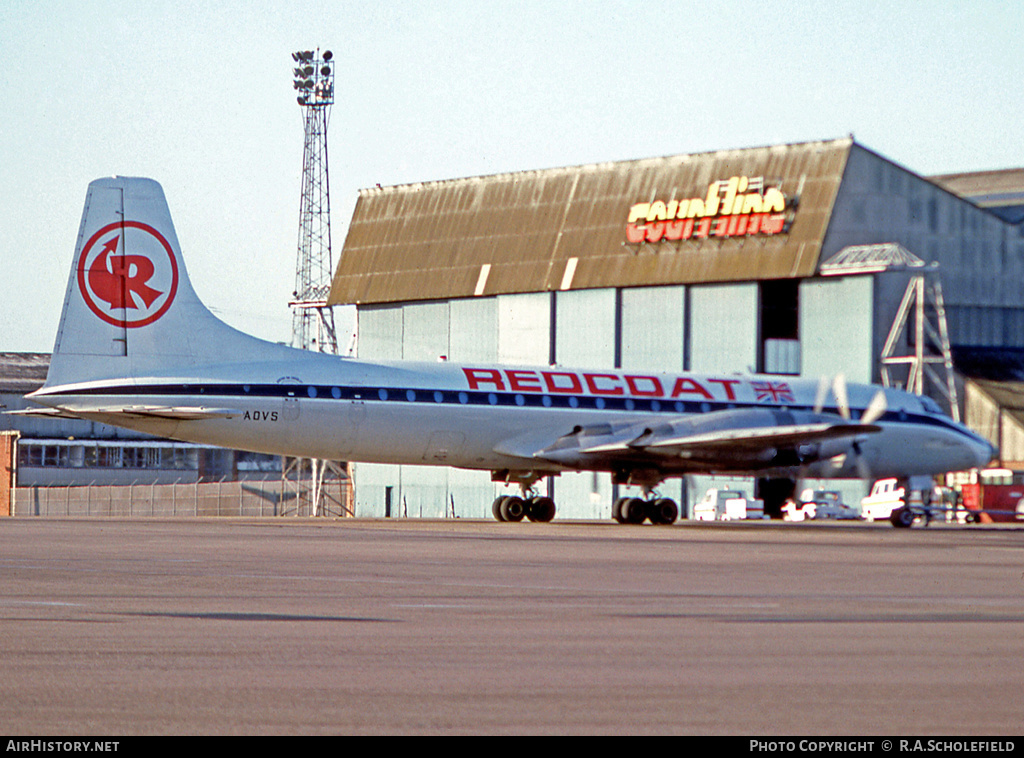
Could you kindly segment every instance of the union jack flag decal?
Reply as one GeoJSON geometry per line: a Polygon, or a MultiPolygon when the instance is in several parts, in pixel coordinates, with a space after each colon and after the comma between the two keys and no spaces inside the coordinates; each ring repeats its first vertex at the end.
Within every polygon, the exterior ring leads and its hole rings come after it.
{"type": "Polygon", "coordinates": [[[765,381],[763,382],[752,382],[751,385],[756,394],[756,398],[758,402],[769,402],[773,403],[790,402],[794,402],[794,396],[787,382],[777,382],[765,381]]]}

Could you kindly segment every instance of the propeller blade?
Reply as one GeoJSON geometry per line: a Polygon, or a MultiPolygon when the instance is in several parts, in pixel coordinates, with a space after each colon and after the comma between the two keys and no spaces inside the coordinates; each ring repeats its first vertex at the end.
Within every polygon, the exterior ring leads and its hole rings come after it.
{"type": "Polygon", "coordinates": [[[833,474],[837,473],[842,470],[848,457],[848,453],[842,453],[832,457],[829,461],[831,465],[831,469],[833,474]]]}
{"type": "Polygon", "coordinates": [[[829,382],[828,377],[823,375],[819,381],[814,407],[814,413],[819,414],[822,412],[829,388],[829,382]]]}
{"type": "Polygon", "coordinates": [[[872,481],[874,478],[866,460],[864,458],[858,444],[854,442],[853,448],[855,456],[855,463],[859,479],[872,481]]]}
{"type": "Polygon", "coordinates": [[[844,374],[840,373],[835,376],[833,383],[833,392],[837,402],[839,413],[843,419],[849,421],[851,417],[848,399],[847,387],[844,374]]]}
{"type": "Polygon", "coordinates": [[[871,424],[883,415],[887,409],[887,403],[885,395],[883,391],[879,390],[873,398],[864,412],[860,420],[862,424],[871,424]]]}

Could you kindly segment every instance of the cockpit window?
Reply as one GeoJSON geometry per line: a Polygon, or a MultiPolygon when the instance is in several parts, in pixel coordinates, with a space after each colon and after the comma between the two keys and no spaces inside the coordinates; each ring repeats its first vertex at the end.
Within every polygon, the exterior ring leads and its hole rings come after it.
{"type": "Polygon", "coordinates": [[[938,415],[942,415],[942,411],[938,404],[931,398],[927,397],[921,397],[921,402],[924,409],[927,413],[938,415]]]}

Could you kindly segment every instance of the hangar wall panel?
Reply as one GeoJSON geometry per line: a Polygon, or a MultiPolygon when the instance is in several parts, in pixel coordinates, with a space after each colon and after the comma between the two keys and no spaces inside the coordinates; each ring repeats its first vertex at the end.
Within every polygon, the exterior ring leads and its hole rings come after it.
{"type": "Polygon", "coordinates": [[[549,361],[551,333],[551,295],[547,293],[531,293],[519,295],[501,295],[497,299],[498,341],[498,362],[503,363],[534,365],[548,365],[549,361]]]}
{"type": "Polygon", "coordinates": [[[684,350],[685,288],[681,286],[649,287],[623,289],[621,293],[621,339],[622,369],[656,371],[679,371],[684,369],[684,350]]]}
{"type": "Polygon", "coordinates": [[[492,518],[491,507],[492,502],[502,489],[501,485],[491,482],[489,472],[474,471],[452,468],[448,470],[448,496],[453,508],[453,516],[460,518],[492,518]]]}
{"type": "Polygon", "coordinates": [[[611,512],[612,487],[610,475],[596,472],[579,472],[559,475],[554,481],[554,491],[558,510],[557,519],[597,519],[610,518],[611,512]]]}
{"type": "Polygon", "coordinates": [[[608,288],[601,289],[560,292],[556,294],[556,340],[555,357],[557,365],[600,368],[615,368],[616,291],[608,288]]]}
{"type": "Polygon", "coordinates": [[[363,518],[370,517],[385,518],[389,487],[391,502],[391,517],[398,517],[402,516],[401,505],[401,467],[397,465],[358,463],[353,465],[354,500],[355,516],[363,518]]]}
{"type": "Polygon", "coordinates": [[[449,357],[452,361],[494,363],[498,361],[498,299],[492,298],[458,299],[450,301],[450,333],[449,337],[450,349],[449,357]]]}
{"type": "Polygon", "coordinates": [[[743,284],[695,286],[690,289],[690,370],[697,372],[730,372],[749,373],[757,365],[758,313],[758,284],[743,284]]]}
{"type": "Polygon", "coordinates": [[[403,308],[399,306],[380,306],[357,309],[358,331],[357,351],[358,357],[365,359],[390,360],[401,360],[403,349],[403,308]]]}
{"type": "Polygon", "coordinates": [[[873,278],[868,276],[807,280],[800,284],[800,327],[802,359],[802,375],[810,377],[834,376],[841,371],[849,382],[873,382],[874,363],[873,338],[873,278]]]}
{"type": "Polygon", "coordinates": [[[439,466],[426,466],[405,465],[401,467],[401,501],[404,511],[409,517],[440,518],[450,516],[452,505],[448,490],[448,474],[451,469],[439,466]]]}
{"type": "Polygon", "coordinates": [[[449,306],[447,302],[428,302],[426,303],[411,303],[404,306],[402,343],[404,360],[433,362],[449,354],[449,306]]]}

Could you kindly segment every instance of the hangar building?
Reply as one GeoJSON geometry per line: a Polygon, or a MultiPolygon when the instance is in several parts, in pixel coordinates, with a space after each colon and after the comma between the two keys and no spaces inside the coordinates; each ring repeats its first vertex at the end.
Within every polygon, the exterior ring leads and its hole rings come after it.
{"type": "MultiPolygon", "coordinates": [[[[879,382],[883,368],[881,358],[910,279],[915,275],[941,282],[941,300],[928,306],[942,314],[952,348],[1024,348],[1024,228],[1012,211],[999,215],[989,206],[1011,206],[1021,187],[987,193],[984,177],[967,183],[966,200],[953,175],[929,181],[848,138],[599,164],[368,189],[360,193],[328,301],[357,306],[360,359],[446,360],[674,371],[757,372],[818,377],[843,373],[850,382],[879,382]]],[[[355,470],[357,515],[486,516],[499,489],[486,473],[429,467],[360,464],[355,470]]],[[[553,481],[561,517],[608,518],[615,491],[607,474],[562,475],[553,481]]],[[[665,483],[660,490],[687,508],[709,485],[707,476],[665,483]]],[[[863,494],[865,484],[842,485],[849,503],[863,494]]],[[[916,324],[901,339],[905,350],[916,324]]]]}

